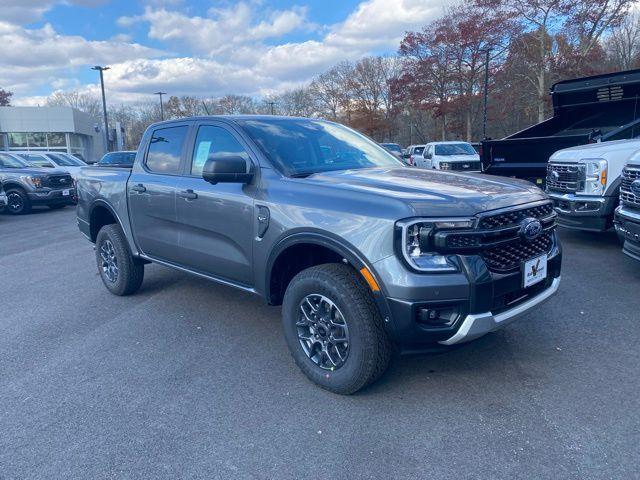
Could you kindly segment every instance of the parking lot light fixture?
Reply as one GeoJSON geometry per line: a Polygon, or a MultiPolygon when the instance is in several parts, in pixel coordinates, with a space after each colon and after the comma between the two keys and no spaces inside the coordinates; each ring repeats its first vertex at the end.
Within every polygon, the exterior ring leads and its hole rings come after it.
{"type": "Polygon", "coordinates": [[[100,77],[101,89],[103,109],[104,127],[105,148],[108,153],[109,151],[109,135],[107,114],[106,101],[104,83],[103,72],[111,68],[107,66],[95,66],[90,69],[94,70],[99,71],[100,77]]]}
{"type": "Polygon", "coordinates": [[[162,96],[167,94],[166,92],[159,91],[154,93],[154,94],[159,95],[160,103],[160,108],[161,118],[162,122],[164,120],[164,116],[163,105],[162,96]]]}

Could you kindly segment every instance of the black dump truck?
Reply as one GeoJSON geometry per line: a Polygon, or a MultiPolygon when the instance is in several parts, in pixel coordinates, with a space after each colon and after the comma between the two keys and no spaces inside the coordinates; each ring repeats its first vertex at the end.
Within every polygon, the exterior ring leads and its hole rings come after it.
{"type": "Polygon", "coordinates": [[[635,138],[640,135],[640,69],[557,82],[550,89],[553,106],[553,117],[500,140],[483,140],[481,157],[485,173],[526,179],[540,186],[544,186],[548,159],[555,151],[565,148],[595,142],[635,138]]]}

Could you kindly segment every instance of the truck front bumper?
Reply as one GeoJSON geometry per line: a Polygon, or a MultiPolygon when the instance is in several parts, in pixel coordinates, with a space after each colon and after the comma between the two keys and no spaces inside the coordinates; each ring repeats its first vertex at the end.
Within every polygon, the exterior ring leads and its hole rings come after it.
{"type": "Polygon", "coordinates": [[[616,231],[621,241],[623,241],[623,253],[635,259],[640,261],[640,210],[634,210],[628,209],[623,206],[619,206],[616,210],[614,223],[616,231]]]}
{"type": "Polygon", "coordinates": [[[71,205],[76,203],[76,193],[75,188],[71,188],[67,189],[54,189],[46,191],[38,191],[28,192],[27,194],[31,204],[36,205],[71,205]],[[68,191],[67,195],[63,194],[68,191]]]}
{"type": "Polygon", "coordinates": [[[558,214],[557,223],[561,226],[568,228],[591,231],[605,231],[611,228],[614,210],[617,200],[617,196],[584,196],[572,194],[564,194],[547,192],[553,201],[555,210],[558,214]]]}
{"type": "Polygon", "coordinates": [[[528,312],[534,311],[536,307],[556,293],[559,287],[562,256],[560,245],[556,242],[548,256],[547,273],[546,279],[527,288],[523,288],[521,270],[505,274],[490,272],[479,255],[459,256],[463,267],[461,272],[442,274],[423,274],[409,271],[394,255],[373,264],[379,278],[384,286],[388,311],[383,315],[388,332],[403,353],[422,352],[470,341],[506,325],[528,312]],[[454,320],[447,324],[430,324],[424,313],[430,310],[452,311],[454,320]]]}

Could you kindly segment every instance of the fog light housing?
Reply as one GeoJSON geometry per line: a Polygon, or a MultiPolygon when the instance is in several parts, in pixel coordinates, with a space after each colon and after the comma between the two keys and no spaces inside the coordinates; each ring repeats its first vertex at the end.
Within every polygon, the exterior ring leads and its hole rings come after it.
{"type": "Polygon", "coordinates": [[[458,319],[460,315],[460,308],[456,305],[439,305],[435,306],[429,305],[425,305],[417,307],[416,319],[419,324],[429,327],[447,327],[453,325],[458,319]]]}
{"type": "Polygon", "coordinates": [[[584,212],[595,211],[599,210],[600,206],[601,205],[597,202],[576,202],[574,207],[575,211],[580,212],[584,212]]]}

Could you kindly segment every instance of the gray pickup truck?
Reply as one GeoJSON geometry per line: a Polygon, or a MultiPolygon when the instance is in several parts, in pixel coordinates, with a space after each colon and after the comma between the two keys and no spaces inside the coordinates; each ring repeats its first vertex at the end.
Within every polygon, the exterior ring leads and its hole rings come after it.
{"type": "Polygon", "coordinates": [[[132,169],[84,167],[78,179],[78,225],[83,234],[95,245],[97,268],[106,287],[116,295],[132,294],[142,285],[145,264],[153,262],[185,271],[262,296],[271,305],[282,305],[283,332],[295,362],[312,381],[336,393],[350,394],[376,380],[385,370],[393,351],[404,353],[443,348],[475,339],[502,326],[536,307],[557,291],[560,282],[561,250],[556,234],[554,206],[542,190],[525,181],[488,176],[408,168],[373,141],[342,125],[321,120],[267,116],[189,118],[150,125],[143,137],[132,169]]]}
{"type": "Polygon", "coordinates": [[[64,171],[56,169],[31,167],[20,157],[7,152],[0,152],[0,181],[6,195],[6,204],[5,211],[10,214],[15,215],[28,213],[33,206],[47,206],[52,209],[57,209],[74,204],[76,199],[74,181],[71,175],[64,171]]]}

